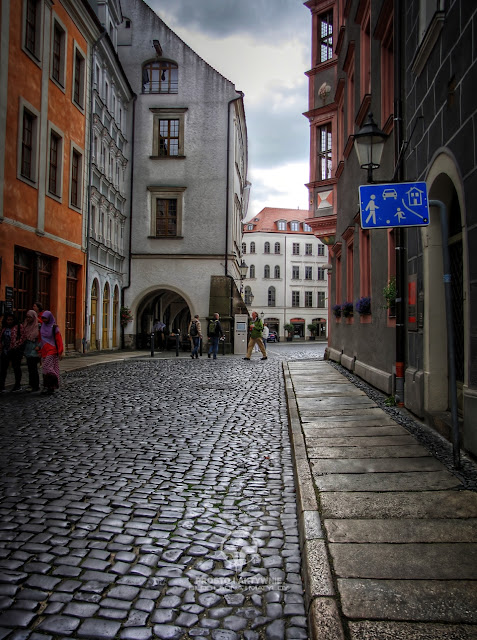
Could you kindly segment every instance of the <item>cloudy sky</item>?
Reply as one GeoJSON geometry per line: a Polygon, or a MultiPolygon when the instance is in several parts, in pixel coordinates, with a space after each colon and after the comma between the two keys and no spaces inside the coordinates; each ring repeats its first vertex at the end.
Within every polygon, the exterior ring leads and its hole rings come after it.
{"type": "Polygon", "coordinates": [[[264,206],[308,209],[308,194],[304,185],[309,179],[309,129],[307,119],[301,114],[307,110],[308,78],[303,74],[310,66],[310,42],[311,14],[301,0],[146,0],[153,10],[197,53],[245,94],[245,105],[249,143],[249,179],[252,183],[251,198],[248,217],[256,215],[264,206]]]}

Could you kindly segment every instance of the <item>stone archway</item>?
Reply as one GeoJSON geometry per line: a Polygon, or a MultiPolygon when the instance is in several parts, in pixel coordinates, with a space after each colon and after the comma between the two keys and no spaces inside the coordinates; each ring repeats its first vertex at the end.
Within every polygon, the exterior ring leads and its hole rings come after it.
{"type": "Polygon", "coordinates": [[[188,303],[180,293],[169,289],[161,288],[148,292],[137,305],[136,316],[136,344],[137,348],[150,348],[150,337],[155,320],[158,320],[165,324],[164,333],[165,342],[162,345],[162,335],[159,343],[156,335],[156,346],[167,346],[167,339],[168,335],[175,334],[179,331],[181,336],[187,335],[188,326],[191,318],[191,311],[188,303]]]}

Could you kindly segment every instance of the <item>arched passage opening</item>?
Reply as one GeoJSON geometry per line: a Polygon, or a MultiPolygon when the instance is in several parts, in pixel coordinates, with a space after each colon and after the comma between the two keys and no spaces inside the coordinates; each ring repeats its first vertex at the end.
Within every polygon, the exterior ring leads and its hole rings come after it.
{"type": "Polygon", "coordinates": [[[172,347],[172,343],[176,344],[175,339],[171,340],[171,335],[179,333],[185,338],[191,318],[191,311],[187,302],[178,292],[166,289],[158,289],[146,294],[137,306],[136,341],[137,348],[150,348],[150,337],[155,321],[158,320],[164,324],[164,336],[156,336],[156,346],[172,347]]]}

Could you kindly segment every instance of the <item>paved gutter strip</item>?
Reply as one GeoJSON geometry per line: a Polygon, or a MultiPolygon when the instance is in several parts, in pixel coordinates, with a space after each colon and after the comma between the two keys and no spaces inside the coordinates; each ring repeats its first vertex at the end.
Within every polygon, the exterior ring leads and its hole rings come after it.
{"type": "Polygon", "coordinates": [[[290,372],[287,363],[283,363],[283,369],[288,409],[290,439],[292,447],[297,500],[298,527],[302,554],[302,571],[305,587],[305,600],[308,613],[309,631],[313,640],[344,640],[344,633],[331,571],[329,562],[327,546],[325,541],[312,477],[290,372]]]}

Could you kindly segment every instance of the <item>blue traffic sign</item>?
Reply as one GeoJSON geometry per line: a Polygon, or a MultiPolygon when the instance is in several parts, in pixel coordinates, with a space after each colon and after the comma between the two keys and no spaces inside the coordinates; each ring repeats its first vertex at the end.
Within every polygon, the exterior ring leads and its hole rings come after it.
{"type": "Polygon", "coordinates": [[[365,229],[399,227],[427,226],[429,222],[429,213],[427,191],[427,186],[425,182],[417,182],[413,183],[397,183],[364,185],[359,187],[361,222],[361,227],[365,229]]]}

